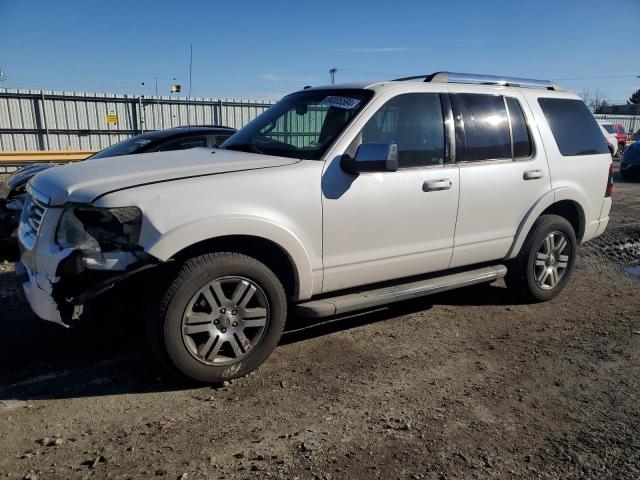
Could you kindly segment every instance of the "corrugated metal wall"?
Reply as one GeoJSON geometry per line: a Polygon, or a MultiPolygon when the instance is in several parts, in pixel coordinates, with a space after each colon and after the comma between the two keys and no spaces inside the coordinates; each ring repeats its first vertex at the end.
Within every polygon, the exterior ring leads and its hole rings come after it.
{"type": "Polygon", "coordinates": [[[30,90],[0,89],[0,151],[71,150],[99,150],[144,131],[156,130],[185,125],[221,125],[240,128],[271,106],[274,102],[262,101],[175,97],[142,97],[127,95],[120,95],[30,90]],[[109,115],[117,115],[117,123],[108,122],[109,115]]]}

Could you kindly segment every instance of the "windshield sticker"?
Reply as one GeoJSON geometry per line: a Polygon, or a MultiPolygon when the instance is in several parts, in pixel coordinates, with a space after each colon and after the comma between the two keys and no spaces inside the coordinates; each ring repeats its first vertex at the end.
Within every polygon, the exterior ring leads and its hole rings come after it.
{"type": "Polygon", "coordinates": [[[345,109],[354,109],[360,104],[361,100],[347,97],[335,96],[328,96],[322,101],[322,105],[330,107],[335,107],[345,109]]]}

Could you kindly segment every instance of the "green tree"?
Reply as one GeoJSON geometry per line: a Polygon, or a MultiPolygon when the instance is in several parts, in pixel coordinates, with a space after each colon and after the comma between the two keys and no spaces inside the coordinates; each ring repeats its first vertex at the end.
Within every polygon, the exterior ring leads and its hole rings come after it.
{"type": "Polygon", "coordinates": [[[639,89],[634,92],[633,92],[628,101],[629,104],[640,104],[640,89],[639,89]]]}

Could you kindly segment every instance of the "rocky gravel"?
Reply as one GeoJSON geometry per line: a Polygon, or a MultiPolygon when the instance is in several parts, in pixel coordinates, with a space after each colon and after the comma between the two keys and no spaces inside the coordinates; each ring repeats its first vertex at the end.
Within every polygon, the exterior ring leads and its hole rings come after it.
{"type": "Polygon", "coordinates": [[[356,315],[310,324],[292,318],[279,348],[259,370],[246,377],[215,388],[181,384],[167,378],[148,352],[139,315],[119,313],[70,330],[40,322],[17,300],[13,286],[13,257],[0,267],[0,478],[23,479],[376,479],[639,479],[640,473],[640,281],[626,270],[640,264],[640,183],[617,182],[611,224],[604,236],[581,247],[581,254],[569,286],[559,297],[545,304],[519,304],[501,283],[459,290],[356,315]]]}

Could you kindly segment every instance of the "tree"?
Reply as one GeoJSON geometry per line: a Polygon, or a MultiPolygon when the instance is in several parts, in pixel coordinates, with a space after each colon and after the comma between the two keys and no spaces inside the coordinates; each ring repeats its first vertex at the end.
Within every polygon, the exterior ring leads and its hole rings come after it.
{"type": "Polygon", "coordinates": [[[632,93],[627,103],[630,104],[640,104],[640,89],[639,89],[632,93]]]}
{"type": "Polygon", "coordinates": [[[604,106],[608,105],[608,101],[604,97],[602,93],[598,88],[593,91],[588,89],[584,89],[580,94],[580,96],[584,102],[589,108],[592,112],[596,112],[600,108],[604,106]]]}

